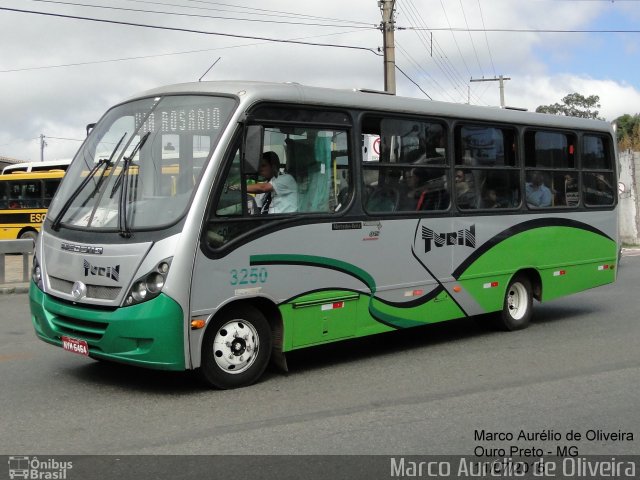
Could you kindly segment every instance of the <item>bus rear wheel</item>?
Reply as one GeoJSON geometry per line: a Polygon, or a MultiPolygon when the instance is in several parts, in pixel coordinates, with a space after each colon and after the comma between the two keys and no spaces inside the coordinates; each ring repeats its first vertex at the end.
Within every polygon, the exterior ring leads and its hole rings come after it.
{"type": "Polygon", "coordinates": [[[211,321],[205,333],[202,345],[200,375],[206,384],[222,389],[236,388],[250,385],[257,381],[268,365],[271,353],[271,329],[263,314],[253,306],[246,305],[238,307],[234,307],[211,321]]]}
{"type": "Polygon", "coordinates": [[[499,326],[505,330],[512,331],[523,329],[529,325],[533,311],[533,301],[532,286],[530,281],[525,275],[516,275],[510,282],[506,290],[502,310],[499,317],[499,326]]]}

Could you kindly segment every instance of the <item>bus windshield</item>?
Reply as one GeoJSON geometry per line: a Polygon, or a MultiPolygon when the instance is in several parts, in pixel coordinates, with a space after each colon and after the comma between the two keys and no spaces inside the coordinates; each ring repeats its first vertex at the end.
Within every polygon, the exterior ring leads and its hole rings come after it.
{"type": "Polygon", "coordinates": [[[48,217],[58,224],[81,229],[149,229],[158,228],[175,222],[184,214],[193,192],[235,105],[235,101],[228,97],[175,95],[142,99],[117,106],[108,112],[96,126],[90,136],[77,153],[51,206],[48,217]]]}

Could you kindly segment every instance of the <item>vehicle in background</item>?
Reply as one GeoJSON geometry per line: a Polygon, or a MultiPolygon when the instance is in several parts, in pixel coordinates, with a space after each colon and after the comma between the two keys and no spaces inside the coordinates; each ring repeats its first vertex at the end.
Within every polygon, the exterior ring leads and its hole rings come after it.
{"type": "Polygon", "coordinates": [[[51,171],[40,171],[32,173],[15,173],[0,175],[0,240],[29,238],[35,240],[46,216],[47,211],[65,173],[61,169],[51,171]]]}
{"type": "Polygon", "coordinates": [[[7,174],[18,173],[44,172],[48,171],[57,170],[66,171],[71,163],[71,160],[57,160],[55,161],[33,162],[27,162],[14,164],[5,166],[2,171],[3,175],[7,174]]]}

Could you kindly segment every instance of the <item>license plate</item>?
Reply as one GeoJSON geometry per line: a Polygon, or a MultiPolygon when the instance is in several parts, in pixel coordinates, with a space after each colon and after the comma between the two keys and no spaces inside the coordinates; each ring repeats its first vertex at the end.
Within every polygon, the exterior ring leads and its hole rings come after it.
{"type": "Polygon", "coordinates": [[[86,341],[64,336],[61,337],[63,349],[67,351],[85,356],[89,355],[88,345],[86,341]]]}

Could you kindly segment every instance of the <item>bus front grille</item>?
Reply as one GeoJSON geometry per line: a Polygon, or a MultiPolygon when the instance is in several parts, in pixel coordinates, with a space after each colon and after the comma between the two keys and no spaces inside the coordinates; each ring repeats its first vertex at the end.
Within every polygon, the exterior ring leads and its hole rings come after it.
{"type": "MultiPolygon", "coordinates": [[[[100,285],[94,285],[88,284],[86,297],[88,298],[104,300],[115,300],[118,296],[121,290],[121,287],[112,287],[100,285]]],[[[50,284],[52,289],[66,294],[71,294],[73,282],[55,277],[51,276],[49,278],[50,284]]]]}
{"type": "Polygon", "coordinates": [[[55,327],[56,330],[62,335],[68,335],[87,340],[100,340],[104,334],[108,326],[107,323],[84,320],[63,316],[56,316],[51,321],[55,327]]]}

